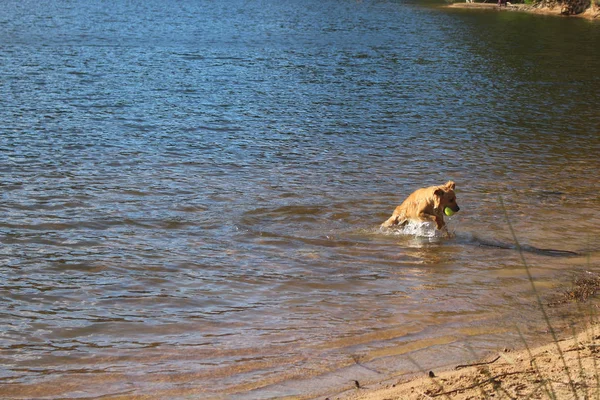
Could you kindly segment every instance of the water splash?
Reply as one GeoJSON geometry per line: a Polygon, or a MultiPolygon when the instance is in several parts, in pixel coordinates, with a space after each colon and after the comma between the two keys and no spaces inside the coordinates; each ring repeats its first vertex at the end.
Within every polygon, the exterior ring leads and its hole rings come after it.
{"type": "Polygon", "coordinates": [[[410,221],[401,227],[389,228],[380,228],[386,233],[395,235],[412,236],[420,238],[425,238],[434,239],[447,237],[451,234],[446,229],[442,230],[438,230],[433,222],[419,221],[410,221]]]}

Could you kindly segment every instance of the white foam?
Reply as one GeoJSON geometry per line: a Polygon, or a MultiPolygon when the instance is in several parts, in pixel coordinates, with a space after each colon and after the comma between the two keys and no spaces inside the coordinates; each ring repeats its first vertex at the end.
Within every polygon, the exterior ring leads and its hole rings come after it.
{"type": "Polygon", "coordinates": [[[436,229],[436,224],[432,222],[418,221],[409,221],[403,227],[389,228],[382,228],[388,233],[397,235],[401,235],[412,236],[422,238],[439,238],[446,237],[450,234],[446,229],[440,230],[436,229]]]}

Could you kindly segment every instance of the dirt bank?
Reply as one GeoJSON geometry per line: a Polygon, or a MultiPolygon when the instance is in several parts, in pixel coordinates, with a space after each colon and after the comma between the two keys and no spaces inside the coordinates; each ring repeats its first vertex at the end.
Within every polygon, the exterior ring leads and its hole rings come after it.
{"type": "MultiPolygon", "coordinates": [[[[503,7],[499,7],[496,2],[484,3],[471,3],[462,2],[450,4],[448,7],[453,8],[478,9],[485,10],[512,11],[523,12],[542,15],[550,15],[566,17],[561,13],[562,9],[560,6],[552,7],[539,7],[523,4],[511,4],[503,7]]],[[[583,18],[593,20],[600,20],[600,10],[596,9],[588,8],[585,12],[578,14],[568,16],[568,17],[583,18]]]]}

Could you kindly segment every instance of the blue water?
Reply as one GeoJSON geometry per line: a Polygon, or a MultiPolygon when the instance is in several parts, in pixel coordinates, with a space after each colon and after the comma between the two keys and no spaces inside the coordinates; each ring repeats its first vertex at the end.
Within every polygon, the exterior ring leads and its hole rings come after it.
{"type": "Polygon", "coordinates": [[[578,271],[598,271],[600,133],[599,23],[505,12],[474,12],[444,9],[438,4],[396,1],[96,1],[10,1],[3,2],[0,18],[0,260],[0,398],[87,398],[122,394],[169,398],[318,396],[352,387],[354,378],[366,382],[416,370],[407,355],[429,370],[519,341],[516,326],[531,340],[545,331],[518,252],[499,199],[503,201],[543,296],[567,285],[578,271]],[[412,190],[455,180],[461,211],[448,221],[452,237],[417,237],[379,230],[379,226],[412,190]],[[573,258],[536,250],[548,248],[579,253],[573,258]]]}

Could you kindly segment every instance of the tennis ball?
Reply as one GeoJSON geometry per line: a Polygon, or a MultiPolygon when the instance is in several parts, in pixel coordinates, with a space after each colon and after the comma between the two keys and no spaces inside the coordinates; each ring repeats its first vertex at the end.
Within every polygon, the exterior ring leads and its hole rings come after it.
{"type": "Polygon", "coordinates": [[[450,216],[452,216],[454,213],[454,211],[448,207],[445,207],[444,211],[445,215],[450,216]]]}

